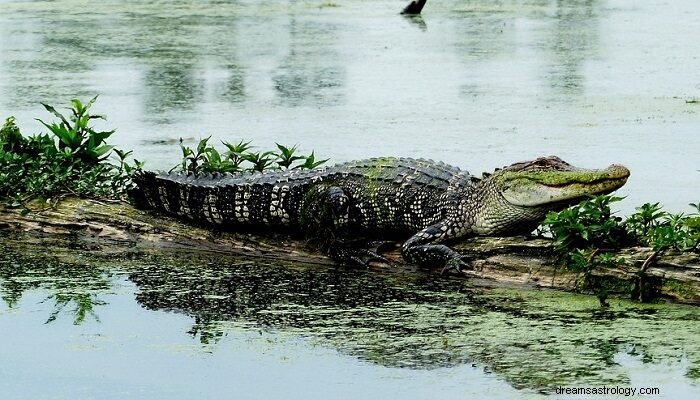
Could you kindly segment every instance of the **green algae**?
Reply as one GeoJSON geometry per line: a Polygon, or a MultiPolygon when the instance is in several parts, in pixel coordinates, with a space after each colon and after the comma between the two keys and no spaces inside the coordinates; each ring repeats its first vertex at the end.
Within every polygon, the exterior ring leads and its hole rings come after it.
{"type": "Polygon", "coordinates": [[[697,285],[694,285],[690,283],[668,278],[664,279],[662,284],[661,291],[665,294],[669,294],[681,300],[690,300],[699,296],[700,296],[697,285]]]}
{"type": "Polygon", "coordinates": [[[612,179],[619,179],[619,177],[612,174],[608,171],[600,170],[584,170],[582,171],[534,171],[530,172],[518,171],[506,171],[500,175],[500,179],[507,181],[517,181],[522,184],[533,183],[540,183],[549,186],[559,186],[577,183],[599,183],[605,180],[612,179]]]}

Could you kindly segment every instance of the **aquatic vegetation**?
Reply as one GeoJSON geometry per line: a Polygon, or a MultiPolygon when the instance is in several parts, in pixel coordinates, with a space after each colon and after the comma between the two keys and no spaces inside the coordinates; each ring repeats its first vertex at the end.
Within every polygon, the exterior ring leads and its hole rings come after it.
{"type": "Polygon", "coordinates": [[[251,150],[251,142],[240,141],[237,145],[222,141],[227,150],[222,153],[208,143],[212,136],[200,140],[195,149],[184,145],[180,138],[180,146],[182,153],[182,161],[172,168],[171,172],[176,170],[195,174],[206,173],[233,173],[247,171],[256,171],[260,172],[278,169],[313,169],[325,163],[328,159],[316,160],[314,152],[305,156],[297,154],[298,144],[290,147],[276,143],[277,151],[271,151],[255,152],[251,150]]]}
{"type": "Polygon", "coordinates": [[[543,225],[553,238],[569,269],[582,273],[580,289],[593,289],[597,292],[602,304],[606,304],[607,291],[604,284],[592,278],[595,270],[603,268],[613,268],[624,262],[614,254],[626,246],[645,246],[651,248],[651,252],[639,269],[637,282],[631,286],[632,297],[642,300],[654,298],[652,286],[645,274],[646,270],[662,252],[670,250],[696,252],[700,249],[700,203],[690,205],[695,211],[690,214],[675,214],[664,211],[659,203],[646,203],[636,208],[636,212],[625,219],[614,215],[610,208],[610,204],[623,200],[610,194],[592,198],[565,210],[548,214],[543,225]]]}
{"type": "Polygon", "coordinates": [[[71,102],[70,115],[66,117],[49,104],[42,105],[59,120],[55,122],[46,122],[39,120],[50,132],[27,137],[22,134],[13,117],[8,117],[0,130],[0,195],[10,207],[26,207],[28,201],[35,198],[45,199],[48,205],[70,194],[85,197],[119,199],[124,198],[131,185],[131,175],[143,165],[136,159],[133,164],[127,161],[131,152],[117,150],[105,142],[115,131],[97,131],[92,124],[93,120],[106,118],[100,115],[91,114],[90,109],[97,97],[84,104],[75,98],[71,102]],[[111,162],[107,159],[114,153],[117,162],[111,162]]]}
{"type": "MultiPolygon", "coordinates": [[[[106,142],[117,130],[97,130],[92,123],[96,120],[105,120],[105,116],[93,114],[89,111],[97,99],[97,95],[86,103],[73,99],[67,116],[57,111],[53,106],[42,103],[43,107],[57,119],[48,122],[38,119],[49,131],[28,137],[22,134],[13,117],[8,117],[0,130],[0,198],[9,207],[23,207],[28,213],[30,200],[37,199],[45,200],[49,208],[67,196],[119,200],[127,200],[128,194],[133,187],[133,173],[142,168],[143,163],[137,160],[129,161],[132,151],[118,150],[106,142]]],[[[192,173],[233,173],[247,171],[263,171],[273,169],[312,169],[324,164],[328,159],[317,160],[313,151],[308,155],[299,155],[298,145],[288,146],[277,144],[277,151],[253,152],[250,142],[241,141],[236,144],[222,142],[228,150],[220,152],[208,143],[211,136],[201,140],[194,149],[180,143],[183,159],[172,169],[192,173]]]]}

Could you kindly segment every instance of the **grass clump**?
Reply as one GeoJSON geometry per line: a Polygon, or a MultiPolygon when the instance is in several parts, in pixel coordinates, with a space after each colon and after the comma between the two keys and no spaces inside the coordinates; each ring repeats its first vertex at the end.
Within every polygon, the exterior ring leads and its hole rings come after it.
{"type": "Polygon", "coordinates": [[[135,170],[139,169],[143,164],[136,160],[132,164],[126,161],[131,152],[120,151],[105,143],[115,130],[102,131],[94,128],[92,121],[105,118],[100,115],[91,114],[90,109],[97,97],[84,104],[78,98],[71,101],[70,113],[67,117],[48,104],[41,105],[58,119],[49,123],[39,120],[50,132],[26,137],[22,134],[13,117],[8,117],[0,130],[0,198],[10,207],[26,207],[27,202],[35,198],[45,199],[49,204],[69,195],[92,198],[123,199],[131,185],[131,178],[135,170]],[[111,155],[117,156],[112,162],[108,160],[111,155]]]}

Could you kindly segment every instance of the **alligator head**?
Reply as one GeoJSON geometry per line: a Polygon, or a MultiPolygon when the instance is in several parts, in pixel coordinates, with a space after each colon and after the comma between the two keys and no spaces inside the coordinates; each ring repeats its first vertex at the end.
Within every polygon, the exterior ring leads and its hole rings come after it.
{"type": "Polygon", "coordinates": [[[515,163],[484,177],[479,184],[487,194],[483,198],[480,209],[477,213],[476,232],[484,234],[523,232],[534,229],[542,220],[547,212],[561,210],[590,196],[610,193],[624,185],[630,174],[628,169],[620,165],[612,165],[604,169],[585,169],[575,167],[554,156],[537,158],[532,161],[515,163]]]}

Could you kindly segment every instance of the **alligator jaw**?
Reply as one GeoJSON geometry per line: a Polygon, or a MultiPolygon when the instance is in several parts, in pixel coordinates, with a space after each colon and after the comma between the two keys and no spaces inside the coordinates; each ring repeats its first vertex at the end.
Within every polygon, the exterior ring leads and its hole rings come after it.
{"type": "Polygon", "coordinates": [[[630,174],[629,170],[625,167],[620,165],[612,165],[605,169],[597,170],[578,169],[567,165],[561,169],[526,171],[507,171],[502,174],[501,183],[501,194],[506,201],[512,205],[523,207],[544,207],[570,204],[589,196],[605,194],[615,191],[625,184],[630,174]]]}

